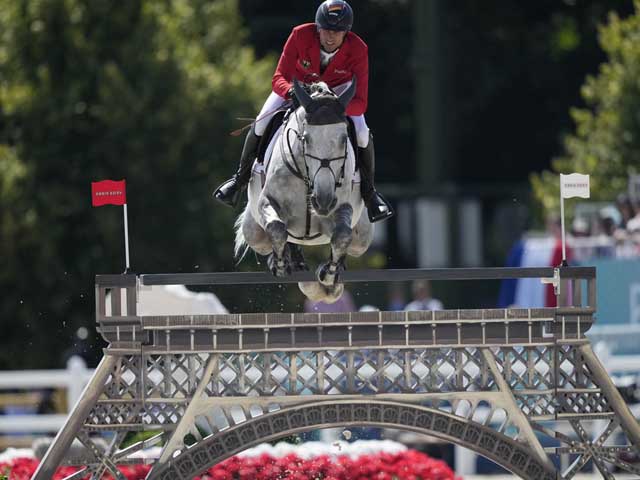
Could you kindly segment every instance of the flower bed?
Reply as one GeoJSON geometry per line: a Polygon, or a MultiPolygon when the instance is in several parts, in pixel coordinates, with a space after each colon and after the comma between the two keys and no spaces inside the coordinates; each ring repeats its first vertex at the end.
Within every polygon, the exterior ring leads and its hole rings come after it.
{"type": "MultiPolygon", "coordinates": [[[[344,453],[322,453],[313,457],[302,451],[300,456],[293,450],[280,451],[280,457],[276,451],[262,448],[253,455],[246,454],[235,456],[211,468],[196,480],[282,480],[286,479],[299,480],[452,480],[456,478],[452,470],[442,461],[433,459],[422,453],[412,450],[383,451],[358,455],[345,449],[344,453]]],[[[0,478],[3,473],[8,475],[9,480],[29,480],[37,468],[38,460],[31,458],[19,457],[0,463],[0,478]]],[[[150,468],[148,465],[122,466],[121,471],[128,480],[144,480],[150,468]]],[[[57,470],[53,480],[59,480],[77,471],[78,467],[64,467],[57,470]]],[[[111,479],[111,475],[105,475],[104,479],[111,479]]]]}

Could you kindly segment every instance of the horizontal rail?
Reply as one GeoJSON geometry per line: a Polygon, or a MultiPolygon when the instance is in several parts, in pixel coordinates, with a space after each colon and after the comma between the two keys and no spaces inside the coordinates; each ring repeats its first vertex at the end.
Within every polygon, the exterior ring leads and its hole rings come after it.
{"type": "MultiPolygon", "coordinates": [[[[526,278],[550,278],[554,276],[554,268],[549,267],[531,268],[467,268],[445,269],[396,269],[362,270],[347,271],[342,274],[341,279],[344,283],[363,282],[382,282],[409,281],[422,279],[429,280],[496,280],[526,278]]],[[[297,272],[284,278],[275,277],[267,272],[212,272],[206,273],[141,274],[140,279],[142,285],[214,285],[227,284],[231,285],[246,284],[278,284],[317,281],[313,272],[297,272]]],[[[595,278],[595,267],[561,267],[560,278],[589,279],[595,278]]],[[[96,275],[96,281],[98,285],[110,284],[116,286],[125,286],[118,282],[118,275],[96,275]]],[[[129,284],[131,279],[123,280],[129,284]]]]}
{"type": "Polygon", "coordinates": [[[68,414],[32,414],[24,415],[20,415],[3,415],[0,419],[0,434],[10,434],[39,433],[37,434],[56,432],[63,426],[68,414]]]}
{"type": "Polygon", "coordinates": [[[101,286],[114,287],[136,287],[136,274],[101,274],[96,276],[96,284],[101,286]]]}
{"type": "MultiPolygon", "coordinates": [[[[139,317],[145,329],[162,329],[210,327],[215,328],[277,328],[334,326],[345,327],[359,325],[379,326],[427,324],[432,325],[497,323],[546,322],[555,320],[557,308],[518,309],[466,309],[431,311],[397,311],[310,313],[268,313],[234,314],[180,315],[163,315],[143,316],[139,317]]],[[[587,309],[565,309],[566,316],[586,315],[587,309]]]]}
{"type": "Polygon", "coordinates": [[[554,308],[538,309],[497,309],[394,312],[312,313],[285,314],[281,313],[142,316],[140,327],[101,326],[99,330],[105,339],[112,344],[123,342],[136,342],[162,349],[167,352],[197,351],[244,350],[260,351],[296,348],[303,350],[323,347],[328,349],[357,346],[367,349],[402,345],[411,348],[432,347],[453,347],[469,344],[529,345],[548,342],[551,338],[566,341],[582,341],[594,318],[583,309],[567,310],[560,316],[554,308]]]}
{"type": "MultiPolygon", "coordinates": [[[[25,371],[6,371],[0,372],[0,390],[9,389],[31,389],[54,388],[65,388],[70,384],[78,381],[78,379],[73,377],[68,370],[27,370],[25,371]]],[[[90,377],[90,373],[87,373],[86,377],[90,377]]],[[[86,381],[88,378],[81,379],[86,381]]]]}

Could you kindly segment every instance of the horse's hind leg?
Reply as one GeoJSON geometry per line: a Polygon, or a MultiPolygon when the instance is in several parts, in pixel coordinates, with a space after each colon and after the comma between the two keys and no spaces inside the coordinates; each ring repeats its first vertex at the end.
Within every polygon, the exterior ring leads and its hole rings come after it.
{"type": "Polygon", "coordinates": [[[290,252],[290,256],[292,268],[293,271],[308,271],[309,268],[305,260],[303,251],[300,245],[289,242],[288,247],[290,252]]]}
{"type": "Polygon", "coordinates": [[[262,227],[257,223],[251,214],[248,211],[243,220],[242,227],[242,232],[246,242],[257,254],[265,256],[270,254],[272,250],[271,243],[269,237],[262,227]]]}
{"type": "Polygon", "coordinates": [[[335,227],[331,239],[331,259],[327,262],[319,267],[317,271],[317,277],[319,282],[327,287],[333,287],[339,280],[339,275],[344,269],[344,260],[352,241],[352,233],[351,222],[353,213],[353,209],[350,204],[343,204],[338,208],[334,214],[335,227]]]}

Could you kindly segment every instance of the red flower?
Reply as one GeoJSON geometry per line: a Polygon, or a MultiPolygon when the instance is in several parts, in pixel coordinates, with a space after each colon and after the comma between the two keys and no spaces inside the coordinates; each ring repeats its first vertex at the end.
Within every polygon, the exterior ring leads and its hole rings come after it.
{"type": "MultiPolygon", "coordinates": [[[[375,455],[364,455],[355,459],[345,456],[341,456],[334,459],[324,455],[307,460],[291,454],[281,458],[274,458],[266,454],[258,457],[232,457],[211,468],[198,479],[203,480],[302,480],[457,480],[452,470],[442,461],[433,459],[422,453],[412,450],[392,454],[383,452],[375,455]]],[[[29,458],[16,458],[9,462],[0,464],[0,473],[10,472],[9,479],[14,480],[30,480],[38,465],[37,460],[29,458]]],[[[144,480],[151,467],[147,465],[120,466],[121,473],[129,480],[144,480]]],[[[79,470],[79,467],[60,467],[52,480],[60,480],[79,470]]],[[[105,475],[103,480],[112,480],[112,475],[105,475]]]]}

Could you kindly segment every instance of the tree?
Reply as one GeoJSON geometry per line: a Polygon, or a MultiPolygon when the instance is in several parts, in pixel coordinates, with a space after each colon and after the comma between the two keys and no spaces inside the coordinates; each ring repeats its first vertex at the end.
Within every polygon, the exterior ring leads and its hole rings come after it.
{"type": "Polygon", "coordinates": [[[97,273],[113,273],[123,270],[122,213],[118,207],[90,209],[90,181],[127,178],[128,190],[132,267],[138,271],[221,270],[232,267],[232,210],[216,206],[211,199],[212,188],[235,168],[242,143],[227,134],[239,126],[234,117],[250,115],[260,107],[269,90],[275,57],[258,60],[247,43],[235,0],[127,0],[0,0],[0,259],[0,316],[3,332],[0,368],[60,365],[64,349],[72,348],[77,327],[93,325],[93,276],[97,273]]]}
{"type": "Polygon", "coordinates": [[[558,173],[580,172],[591,175],[591,197],[595,200],[613,200],[616,195],[627,188],[628,175],[640,168],[640,85],[640,13],[640,0],[634,0],[635,14],[623,19],[613,12],[610,16],[608,23],[600,28],[599,35],[600,44],[607,56],[607,62],[602,64],[597,75],[588,77],[580,92],[587,107],[571,109],[571,114],[575,124],[575,131],[564,140],[565,154],[552,161],[553,171],[546,171],[539,175],[532,175],[531,181],[538,200],[547,211],[557,211],[559,207],[559,188],[558,173]]]}

